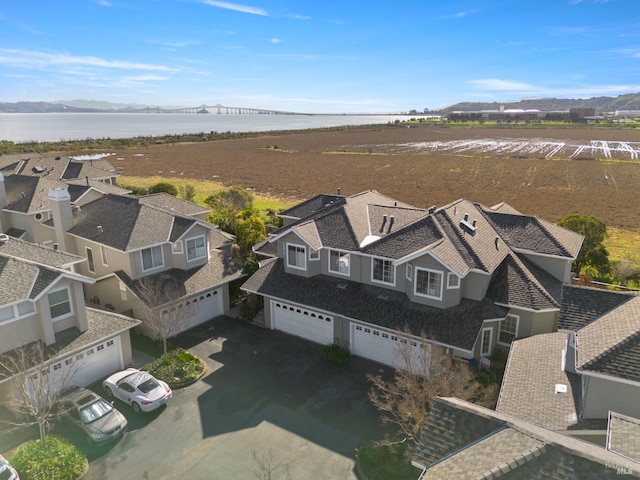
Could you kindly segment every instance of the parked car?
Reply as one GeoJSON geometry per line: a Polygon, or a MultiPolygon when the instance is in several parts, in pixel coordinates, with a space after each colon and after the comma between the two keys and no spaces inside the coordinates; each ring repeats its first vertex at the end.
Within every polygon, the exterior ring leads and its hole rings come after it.
{"type": "Polygon", "coordinates": [[[7,460],[0,454],[0,480],[19,480],[18,473],[11,466],[7,460]]]}
{"type": "Polygon", "coordinates": [[[73,386],[60,393],[60,400],[62,411],[74,424],[85,432],[95,444],[103,444],[121,437],[127,428],[128,423],[125,417],[111,403],[92,391],[81,387],[73,386]]]}
{"type": "Polygon", "coordinates": [[[107,396],[113,396],[130,405],[137,414],[141,411],[148,412],[154,410],[164,404],[172,397],[172,391],[168,384],[155,378],[148,372],[138,370],[134,368],[130,368],[125,370],[115,373],[103,381],[103,388],[107,396]]]}

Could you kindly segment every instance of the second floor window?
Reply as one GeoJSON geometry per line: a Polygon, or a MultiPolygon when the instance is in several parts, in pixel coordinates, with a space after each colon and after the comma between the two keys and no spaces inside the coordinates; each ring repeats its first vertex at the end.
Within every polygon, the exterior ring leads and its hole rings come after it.
{"type": "Polygon", "coordinates": [[[58,318],[66,316],[71,313],[71,306],[69,294],[69,290],[66,288],[49,293],[48,298],[50,310],[51,318],[54,320],[58,318]]]}
{"type": "Polygon", "coordinates": [[[346,252],[334,250],[331,250],[329,256],[329,271],[334,273],[338,273],[344,275],[350,275],[350,254],[346,252]]]}
{"type": "Polygon", "coordinates": [[[204,236],[199,236],[199,237],[188,239],[186,241],[187,256],[187,260],[189,261],[205,257],[206,255],[206,248],[204,236]]]}
{"type": "Polygon", "coordinates": [[[88,269],[90,272],[95,273],[95,266],[93,254],[93,250],[89,247],[85,247],[87,260],[88,269]]]}
{"type": "Polygon", "coordinates": [[[499,343],[507,345],[510,345],[513,340],[517,337],[518,331],[519,316],[508,314],[505,319],[500,322],[500,327],[498,339],[499,343]]]}
{"type": "Polygon", "coordinates": [[[142,266],[143,270],[148,270],[160,267],[164,265],[163,258],[162,250],[161,246],[153,246],[155,247],[148,248],[141,251],[142,261],[142,266]]]}
{"type": "Polygon", "coordinates": [[[287,265],[290,267],[306,270],[306,251],[305,247],[291,244],[287,244],[287,265]]]}
{"type": "Polygon", "coordinates": [[[373,258],[373,264],[372,279],[375,281],[391,284],[395,284],[395,268],[392,264],[392,261],[378,258],[373,258]]]}
{"type": "Polygon", "coordinates": [[[443,277],[442,272],[435,271],[416,268],[415,294],[438,299],[442,299],[442,287],[443,277]]]}

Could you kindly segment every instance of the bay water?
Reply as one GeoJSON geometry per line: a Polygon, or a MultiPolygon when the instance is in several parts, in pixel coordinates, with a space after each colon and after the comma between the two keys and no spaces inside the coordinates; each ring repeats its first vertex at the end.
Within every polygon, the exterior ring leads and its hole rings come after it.
{"type": "Polygon", "coordinates": [[[126,138],[142,136],[159,136],[175,134],[222,132],[254,132],[280,130],[298,130],[353,125],[383,124],[412,118],[406,115],[331,115],[320,114],[312,115],[215,114],[102,113],[0,113],[0,140],[10,141],[15,143],[36,142],[52,142],[107,138],[126,138]]]}

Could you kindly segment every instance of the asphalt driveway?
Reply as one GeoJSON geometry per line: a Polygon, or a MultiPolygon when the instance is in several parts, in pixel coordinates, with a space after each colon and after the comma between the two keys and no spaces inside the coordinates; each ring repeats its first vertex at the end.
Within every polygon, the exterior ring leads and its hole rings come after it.
{"type": "Polygon", "coordinates": [[[389,369],[356,357],[343,366],[326,363],[320,356],[321,346],[274,331],[267,330],[226,318],[220,318],[184,334],[174,342],[204,359],[208,368],[207,374],[194,385],[174,392],[174,397],[165,408],[151,414],[135,415],[127,406],[116,402],[116,406],[126,415],[130,423],[130,429],[119,442],[107,447],[88,449],[90,469],[85,479],[248,479],[252,478],[331,479],[355,479],[355,448],[385,436],[379,416],[368,401],[366,373],[389,369]],[[270,477],[257,477],[269,471],[274,474],[270,477]]]}

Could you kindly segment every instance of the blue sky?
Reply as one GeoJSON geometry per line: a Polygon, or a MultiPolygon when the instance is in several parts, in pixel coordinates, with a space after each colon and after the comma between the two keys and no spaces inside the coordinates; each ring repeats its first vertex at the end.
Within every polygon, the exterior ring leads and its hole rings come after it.
{"type": "Polygon", "coordinates": [[[361,113],[433,109],[462,101],[505,101],[536,97],[586,98],[640,92],[640,0],[439,0],[323,0],[247,0],[242,2],[205,0],[9,0],[0,3],[0,102],[88,99],[122,103],[189,106],[218,104],[304,112],[361,113]]]}

